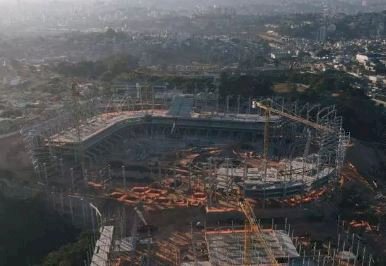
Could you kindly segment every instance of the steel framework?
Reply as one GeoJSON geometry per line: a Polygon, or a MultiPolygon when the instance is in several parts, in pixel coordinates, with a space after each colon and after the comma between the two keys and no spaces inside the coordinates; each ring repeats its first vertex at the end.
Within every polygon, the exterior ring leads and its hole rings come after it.
{"type": "MultiPolygon", "coordinates": [[[[342,119],[337,113],[335,106],[321,107],[320,105],[302,104],[295,102],[289,102],[282,98],[256,98],[226,97],[225,105],[217,104],[210,101],[218,101],[218,96],[193,96],[193,104],[190,108],[197,114],[205,119],[220,119],[225,122],[237,119],[249,119],[259,117],[254,121],[263,125],[265,113],[263,107],[258,110],[251,108],[251,104],[254,99],[260,103],[269,102],[271,115],[268,123],[255,133],[257,140],[265,132],[269,133],[269,146],[265,144],[263,153],[266,160],[279,160],[286,157],[289,161],[302,157],[303,167],[295,168],[289,163],[289,169],[281,170],[278,174],[285,183],[300,176],[304,177],[312,170],[317,177],[326,167],[334,168],[332,180],[337,180],[344,162],[346,149],[350,139],[349,133],[345,132],[342,126],[342,119]],[[307,169],[307,164],[314,165],[313,169],[307,169]]],[[[190,104],[185,100],[173,106],[173,98],[159,98],[151,97],[148,101],[138,98],[125,95],[114,95],[107,99],[98,98],[85,101],[80,100],[76,117],[69,107],[59,111],[52,118],[22,130],[26,146],[30,156],[37,175],[43,183],[48,183],[52,176],[60,176],[71,181],[72,188],[75,180],[80,178],[86,181],[94,174],[101,175],[109,180],[107,161],[103,158],[115,147],[120,147],[129,136],[115,133],[114,138],[106,139],[99,145],[95,145],[79,154],[80,136],[76,137],[77,120],[81,125],[81,131],[93,133],[98,130],[93,127],[96,117],[113,113],[118,115],[125,112],[142,110],[150,114],[160,109],[179,114],[186,114],[190,112],[184,106],[190,104]],[[98,173],[93,173],[79,166],[80,157],[86,161],[97,162],[102,167],[98,173]],[[59,153],[57,148],[58,142],[54,143],[52,136],[60,135],[72,139],[72,143],[61,146],[59,153]]],[[[183,134],[190,134],[182,130],[175,121],[171,129],[164,128],[160,129],[164,135],[183,134]]],[[[150,137],[154,134],[153,129],[143,129],[150,137]]],[[[141,149],[138,154],[139,159],[144,151],[141,149]]],[[[134,138],[137,133],[133,132],[128,132],[134,138]]],[[[244,128],[233,128],[233,132],[244,128]]],[[[280,196],[285,196],[287,192],[282,192],[280,196]]],[[[267,192],[264,185],[264,195],[267,192]]]]}

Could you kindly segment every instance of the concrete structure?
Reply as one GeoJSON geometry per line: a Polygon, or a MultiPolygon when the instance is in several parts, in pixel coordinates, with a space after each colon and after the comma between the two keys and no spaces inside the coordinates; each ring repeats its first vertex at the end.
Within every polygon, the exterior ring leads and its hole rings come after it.
{"type": "Polygon", "coordinates": [[[95,245],[95,247],[91,262],[91,266],[108,266],[109,264],[111,248],[112,248],[113,235],[114,227],[112,226],[103,226],[101,229],[100,236],[95,245]]]}
{"type": "MultiPolygon", "coordinates": [[[[243,265],[244,261],[244,246],[246,234],[250,234],[250,232],[246,232],[241,229],[231,229],[225,230],[207,231],[205,235],[209,252],[209,260],[212,266],[233,265],[243,265]]],[[[274,256],[279,263],[287,263],[292,260],[300,257],[290,237],[285,231],[277,230],[267,230],[262,230],[262,236],[268,244],[274,256]]],[[[251,265],[271,265],[263,246],[260,246],[256,236],[252,235],[252,244],[249,252],[251,265]]]]}
{"type": "MultiPolygon", "coordinates": [[[[213,108],[214,103],[208,103],[202,95],[198,98],[192,95],[175,95],[172,102],[155,101],[143,102],[139,99],[114,99],[106,103],[93,104],[99,110],[89,111],[88,115],[77,120],[65,113],[61,116],[24,130],[24,137],[37,173],[44,182],[59,177],[70,179],[71,186],[80,181],[88,179],[86,170],[96,166],[100,168],[107,167],[108,161],[114,159],[113,153],[119,152],[120,156],[136,156],[138,160],[145,160],[146,149],[155,150],[165,150],[161,146],[171,141],[184,143],[179,147],[199,146],[203,143],[214,143],[219,139],[226,139],[228,144],[252,143],[255,147],[262,144],[266,119],[260,110],[250,110],[251,99],[242,101],[239,97],[233,98],[234,106],[230,104],[231,98],[227,97],[225,106],[213,108]],[[138,139],[149,139],[148,148],[140,145],[138,139]]],[[[298,106],[294,103],[285,104],[282,100],[272,99],[272,107],[287,115],[282,116],[270,114],[269,123],[269,139],[268,160],[279,161],[285,167],[281,169],[267,168],[267,175],[260,169],[249,169],[245,176],[243,170],[235,170],[233,176],[238,177],[243,174],[241,185],[247,194],[254,197],[278,197],[295,194],[311,188],[315,185],[323,185],[336,177],[343,163],[349,136],[342,128],[342,121],[334,107],[324,107],[308,105],[298,106]]],[[[229,179],[224,179],[224,172],[219,171],[218,189],[229,188],[229,179]]],[[[112,177],[109,171],[107,179],[112,177]]]]}
{"type": "MultiPolygon", "coordinates": [[[[62,190],[69,189],[73,194],[87,186],[101,190],[105,188],[129,188],[128,182],[137,183],[138,172],[144,172],[141,183],[154,183],[174,178],[173,186],[177,186],[178,176],[184,174],[189,181],[184,184],[191,186],[191,178],[209,188],[205,195],[209,207],[213,207],[212,197],[214,190],[227,192],[235,186],[244,190],[246,196],[265,199],[287,197],[335,181],[343,164],[349,136],[342,128],[342,121],[334,107],[323,107],[316,105],[287,103],[282,99],[269,99],[270,113],[269,120],[262,110],[251,110],[251,98],[243,100],[239,97],[226,97],[226,104],[222,106],[207,100],[205,96],[196,97],[192,95],[178,95],[173,96],[171,101],[151,99],[147,102],[126,97],[75,105],[73,113],[65,112],[60,116],[23,130],[23,134],[37,174],[45,185],[57,185],[60,178],[62,190]],[[162,174],[160,159],[163,155],[169,160],[162,174]],[[179,151],[187,153],[191,160],[178,156],[179,151]],[[217,155],[213,150],[226,151],[217,155]],[[96,178],[90,178],[92,170],[96,178]],[[177,169],[177,160],[181,168],[177,169]],[[129,170],[135,173],[128,175],[129,170]],[[131,166],[126,162],[134,162],[131,166]],[[201,155],[200,160],[194,160],[201,155]]],[[[278,262],[284,265],[297,260],[299,256],[293,243],[286,223],[283,231],[263,229],[260,233],[265,241],[243,228],[234,228],[235,224],[243,225],[243,218],[232,209],[228,210],[224,219],[217,219],[214,208],[206,210],[209,214],[205,224],[205,240],[209,255],[209,261],[200,261],[201,265],[243,265],[244,247],[249,246],[251,265],[268,265],[271,258],[264,242],[266,242],[278,262]],[[208,229],[209,222],[228,221],[227,217],[232,218],[232,227],[208,229]]],[[[132,253],[135,249],[133,233],[131,239],[123,235],[119,240],[113,238],[113,227],[104,226],[95,247],[91,265],[105,265],[112,260],[110,253],[132,253]]],[[[121,221],[125,220],[122,213],[121,221]]]]}
{"type": "MultiPolygon", "coordinates": [[[[228,167],[222,167],[217,170],[216,176],[218,189],[226,189],[229,183],[230,179],[241,181],[237,183],[243,188],[245,196],[256,198],[279,198],[301,193],[311,190],[313,188],[325,185],[334,175],[335,168],[327,165],[318,168],[318,154],[309,154],[306,159],[299,157],[291,161],[287,159],[277,162],[273,165],[268,167],[266,177],[263,167],[259,168],[254,168],[244,167],[240,168],[228,167]]],[[[232,187],[238,186],[236,181],[232,187]]]]}
{"type": "Polygon", "coordinates": [[[212,266],[212,264],[208,261],[199,261],[197,262],[185,262],[180,265],[182,266],[212,266]]]}
{"type": "Polygon", "coordinates": [[[357,54],[356,56],[356,60],[361,64],[366,64],[369,59],[369,57],[367,55],[363,54],[357,54]]]}

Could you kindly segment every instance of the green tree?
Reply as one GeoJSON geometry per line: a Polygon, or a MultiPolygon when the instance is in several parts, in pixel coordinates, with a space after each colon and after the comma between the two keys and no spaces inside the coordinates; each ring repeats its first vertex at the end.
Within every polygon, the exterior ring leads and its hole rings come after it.
{"type": "Polygon", "coordinates": [[[116,55],[118,56],[114,56],[107,60],[108,67],[114,76],[116,76],[122,73],[130,71],[138,67],[138,60],[137,58],[130,55],[116,55]]]}
{"type": "Polygon", "coordinates": [[[225,97],[228,95],[238,95],[246,97],[253,96],[265,96],[273,94],[272,88],[273,84],[273,79],[263,74],[255,75],[257,76],[247,75],[230,75],[225,72],[221,74],[220,81],[220,86],[219,88],[221,97],[225,97]]]}
{"type": "Polygon", "coordinates": [[[92,237],[92,233],[85,232],[81,234],[81,235],[77,241],[63,246],[59,249],[48,254],[44,259],[42,265],[45,266],[55,266],[59,265],[62,266],[83,265],[83,263],[86,258],[88,250],[92,237]]]}
{"type": "Polygon", "coordinates": [[[50,252],[69,242],[74,241],[80,232],[72,226],[67,219],[46,209],[44,203],[39,198],[35,198],[27,200],[10,200],[0,195],[0,231],[0,265],[30,265],[38,264],[45,255],[50,252]]]}

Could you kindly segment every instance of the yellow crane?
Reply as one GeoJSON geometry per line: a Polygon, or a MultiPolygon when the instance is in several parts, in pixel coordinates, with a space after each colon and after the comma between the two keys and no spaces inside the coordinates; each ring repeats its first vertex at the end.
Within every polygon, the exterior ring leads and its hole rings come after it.
{"type": "Polygon", "coordinates": [[[244,250],[244,256],[243,265],[248,266],[252,265],[251,250],[252,239],[252,235],[254,235],[257,242],[259,246],[263,247],[264,251],[266,255],[270,265],[276,266],[280,265],[277,261],[273,253],[271,248],[266,241],[263,236],[262,231],[258,223],[256,223],[256,217],[254,213],[253,209],[249,202],[245,200],[240,200],[239,205],[244,214],[247,219],[248,225],[247,223],[245,229],[244,250]]]}
{"type": "MultiPolygon", "coordinates": [[[[239,204],[241,209],[246,217],[248,223],[245,227],[244,257],[243,265],[251,265],[252,261],[251,255],[251,247],[252,241],[251,236],[252,234],[256,236],[256,239],[259,245],[263,247],[269,261],[270,265],[280,265],[277,261],[271,249],[265,240],[262,234],[260,226],[256,222],[256,217],[254,213],[253,209],[247,201],[243,200],[239,204]]],[[[271,113],[275,114],[306,125],[316,129],[324,131],[333,132],[335,129],[313,122],[301,117],[287,113],[283,111],[272,108],[270,102],[266,104],[256,101],[252,101],[252,108],[256,109],[257,108],[264,110],[265,121],[264,130],[264,148],[263,152],[264,166],[264,179],[267,175],[267,167],[269,147],[269,129],[270,119],[271,113]]],[[[265,190],[264,192],[264,202],[265,200],[265,190]]]]}
{"type": "MultiPolygon", "coordinates": [[[[256,101],[252,101],[252,108],[255,109],[259,108],[264,110],[265,123],[264,126],[264,137],[263,160],[263,165],[264,181],[266,181],[267,175],[268,162],[269,144],[269,133],[270,119],[271,113],[275,114],[306,125],[321,131],[334,132],[335,130],[329,127],[309,120],[302,117],[290,114],[281,110],[276,109],[271,106],[271,100],[266,103],[256,101]]],[[[263,194],[264,192],[263,209],[265,206],[266,191],[264,187],[263,194]]]]}
{"type": "MultiPolygon", "coordinates": [[[[269,144],[269,132],[270,116],[271,110],[270,106],[267,106],[265,110],[265,116],[264,135],[264,148],[263,152],[264,174],[264,183],[266,183],[267,175],[268,162],[269,144]]],[[[263,194],[264,192],[263,208],[265,208],[265,205],[266,191],[264,186],[263,194]]]]}
{"type": "Polygon", "coordinates": [[[269,118],[267,122],[267,116],[269,117],[270,113],[273,113],[278,115],[306,125],[322,131],[334,132],[335,130],[334,129],[306,119],[306,118],[301,117],[287,113],[283,111],[275,109],[270,106],[254,100],[253,104],[253,108],[259,108],[265,111],[266,116],[266,123],[268,122],[269,125],[269,118]]]}

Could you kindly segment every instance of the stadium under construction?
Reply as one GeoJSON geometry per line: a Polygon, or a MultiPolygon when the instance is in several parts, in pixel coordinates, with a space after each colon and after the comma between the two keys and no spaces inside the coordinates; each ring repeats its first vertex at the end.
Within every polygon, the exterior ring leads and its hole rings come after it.
{"type": "Polygon", "coordinates": [[[175,168],[175,159],[171,154],[181,160],[194,154],[199,155],[188,163],[192,169],[199,170],[220,190],[229,190],[240,186],[247,196],[262,198],[281,197],[295,194],[335,181],[344,160],[345,150],[350,136],[343,131],[341,118],[337,114],[335,108],[306,105],[299,106],[295,103],[285,103],[278,99],[258,99],[259,104],[264,102],[268,105],[259,107],[250,99],[243,104],[239,98],[237,107],[230,108],[229,99],[223,108],[196,98],[192,95],[178,95],[169,100],[159,99],[146,103],[131,102],[123,98],[113,99],[106,103],[92,101],[74,106],[74,110],[81,110],[78,115],[67,113],[23,131],[26,142],[36,171],[43,182],[57,182],[75,186],[93,179],[105,180],[121,174],[120,180],[140,179],[163,175],[166,169],[175,168]],[[209,154],[202,155],[210,149],[217,149],[209,154]]]}
{"type": "Polygon", "coordinates": [[[115,95],[109,100],[96,99],[84,102],[74,93],[72,111],[64,111],[51,119],[21,130],[39,181],[49,187],[58,187],[72,195],[88,195],[91,190],[94,199],[98,199],[98,215],[103,216],[120,206],[125,207],[114,219],[100,218],[99,232],[109,232],[100,236],[107,250],[100,249],[100,239],[94,243],[95,249],[89,257],[91,265],[126,265],[120,262],[147,265],[302,265],[294,263],[301,257],[287,221],[279,231],[274,224],[268,229],[261,226],[247,198],[264,203],[272,199],[296,205],[297,195],[305,202],[326,192],[326,187],[336,185],[344,161],[346,148],[349,143],[349,134],[342,129],[342,120],[334,106],[324,107],[285,101],[281,98],[257,98],[225,97],[225,104],[221,104],[218,96],[211,94],[192,95],[180,94],[157,95],[154,91],[146,97],[140,92],[135,95],[115,95]],[[150,239],[149,214],[155,212],[153,220],[165,235],[170,222],[161,223],[164,210],[177,210],[182,213],[180,218],[174,218],[177,227],[178,221],[184,219],[185,211],[205,209],[202,219],[183,229],[189,234],[189,240],[173,231],[168,237],[173,240],[166,245],[164,237],[150,239]],[[146,227],[145,234],[140,237],[138,231],[141,223],[146,227]],[[167,264],[159,264],[154,261],[156,257],[167,264]],[[174,253],[173,245],[180,245],[174,253]],[[127,212],[133,212],[129,220],[127,212]],[[152,246],[157,241],[157,250],[152,246]],[[95,254],[102,251],[102,255],[95,254]]]}

